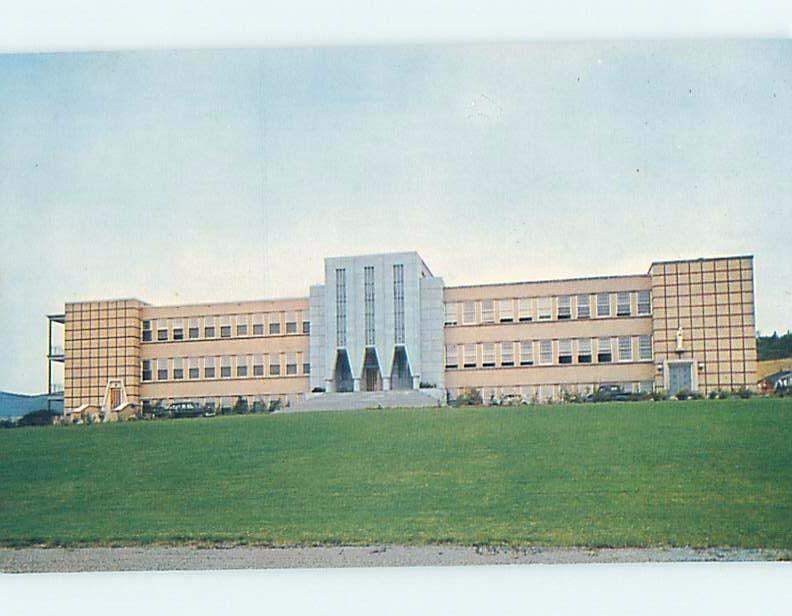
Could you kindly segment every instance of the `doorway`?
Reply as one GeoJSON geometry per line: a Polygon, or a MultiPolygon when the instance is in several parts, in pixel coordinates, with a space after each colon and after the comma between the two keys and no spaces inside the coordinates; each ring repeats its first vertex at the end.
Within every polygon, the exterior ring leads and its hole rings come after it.
{"type": "Polygon", "coordinates": [[[337,354],[334,376],[334,390],[337,392],[353,392],[353,380],[348,355],[346,349],[338,349],[337,354]]]}
{"type": "Polygon", "coordinates": [[[394,355],[391,373],[391,389],[396,390],[413,389],[412,376],[405,348],[402,346],[397,346],[394,351],[394,355]]]}
{"type": "Polygon", "coordinates": [[[669,368],[669,383],[668,394],[673,396],[681,390],[685,390],[689,392],[693,390],[693,376],[692,374],[693,362],[674,362],[668,364],[669,368]]]}
{"type": "Polygon", "coordinates": [[[363,386],[365,391],[381,391],[383,387],[382,382],[382,378],[376,350],[372,347],[367,347],[365,353],[363,371],[363,386]]]}

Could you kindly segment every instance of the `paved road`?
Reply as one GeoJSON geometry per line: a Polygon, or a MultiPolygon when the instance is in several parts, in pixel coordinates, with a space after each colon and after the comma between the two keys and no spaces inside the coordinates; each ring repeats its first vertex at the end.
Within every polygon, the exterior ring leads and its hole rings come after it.
{"type": "Polygon", "coordinates": [[[618,548],[596,549],[573,548],[481,548],[462,546],[387,546],[360,547],[288,547],[284,548],[239,546],[223,548],[165,547],[75,548],[0,548],[0,573],[103,571],[248,569],[291,568],[430,566],[513,564],[628,563],[637,562],[733,561],[792,560],[792,551],[721,548],[698,549],[686,548],[618,548]]]}

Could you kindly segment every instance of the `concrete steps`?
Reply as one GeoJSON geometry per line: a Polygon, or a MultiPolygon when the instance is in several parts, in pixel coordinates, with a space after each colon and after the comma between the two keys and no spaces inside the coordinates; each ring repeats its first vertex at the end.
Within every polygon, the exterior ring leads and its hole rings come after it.
{"type": "Polygon", "coordinates": [[[413,408],[441,406],[445,404],[445,391],[438,389],[421,389],[417,390],[404,390],[369,392],[335,393],[323,393],[315,394],[303,401],[282,409],[278,412],[290,413],[294,412],[333,411],[406,407],[413,408]]]}

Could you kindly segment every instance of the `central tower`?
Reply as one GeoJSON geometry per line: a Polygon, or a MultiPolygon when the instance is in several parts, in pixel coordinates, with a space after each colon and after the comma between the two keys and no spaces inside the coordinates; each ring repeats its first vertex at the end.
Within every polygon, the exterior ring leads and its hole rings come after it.
{"type": "Polygon", "coordinates": [[[310,353],[312,369],[311,388],[334,392],[400,389],[417,389],[422,382],[437,387],[443,387],[443,279],[434,276],[416,252],[405,252],[347,257],[325,258],[325,283],[310,288],[310,308],[311,322],[310,353]]]}

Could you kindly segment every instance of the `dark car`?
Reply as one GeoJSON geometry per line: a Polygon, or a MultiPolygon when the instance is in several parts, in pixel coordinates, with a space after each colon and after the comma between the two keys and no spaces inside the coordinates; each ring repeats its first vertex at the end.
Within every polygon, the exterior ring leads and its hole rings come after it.
{"type": "Polygon", "coordinates": [[[622,401],[627,401],[631,400],[631,394],[623,390],[621,386],[614,384],[601,384],[594,393],[587,396],[585,400],[591,402],[622,401]]]}
{"type": "Polygon", "coordinates": [[[177,402],[170,405],[168,408],[169,414],[175,418],[188,417],[198,417],[204,415],[204,409],[199,405],[193,402],[177,402]]]}

